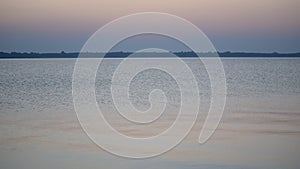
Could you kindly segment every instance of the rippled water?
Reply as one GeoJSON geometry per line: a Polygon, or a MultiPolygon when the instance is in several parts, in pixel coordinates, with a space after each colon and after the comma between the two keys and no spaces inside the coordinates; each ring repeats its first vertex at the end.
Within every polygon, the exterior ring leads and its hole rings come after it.
{"type": "MultiPolygon", "coordinates": [[[[76,118],[72,100],[72,75],[76,59],[48,59],[0,60],[0,164],[0,168],[124,168],[184,168],[299,168],[300,142],[300,59],[294,58],[226,58],[222,60],[225,70],[227,85],[227,101],[223,118],[218,129],[212,138],[204,145],[197,144],[197,138],[204,120],[199,118],[192,132],[186,140],[173,150],[156,158],[144,160],[130,160],[116,157],[102,150],[91,142],[83,132],[76,118]]],[[[145,110],[149,108],[148,95],[151,90],[157,88],[164,90],[168,100],[167,112],[175,113],[180,101],[178,93],[179,89],[172,77],[165,73],[154,70],[149,70],[141,73],[133,79],[130,89],[130,98],[132,102],[138,109],[145,110]]],[[[106,59],[100,67],[96,79],[96,94],[98,103],[112,124],[120,131],[130,135],[154,134],[171,124],[172,118],[162,123],[156,128],[147,129],[145,126],[138,130],[128,126],[127,122],[122,123],[113,116],[116,111],[112,103],[112,99],[110,94],[111,76],[121,60],[117,59],[106,59]]],[[[201,111],[205,114],[207,110],[210,97],[210,82],[204,67],[201,62],[194,59],[185,60],[193,72],[199,84],[202,102],[201,111]]]]}

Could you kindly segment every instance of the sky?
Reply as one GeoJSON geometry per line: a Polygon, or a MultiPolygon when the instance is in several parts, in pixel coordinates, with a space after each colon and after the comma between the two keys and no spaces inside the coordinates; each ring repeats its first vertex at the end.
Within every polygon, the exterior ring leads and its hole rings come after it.
{"type": "Polygon", "coordinates": [[[75,52],[80,50],[85,42],[94,32],[107,23],[122,16],[138,12],[161,12],[173,14],[188,20],[200,28],[208,37],[212,42],[218,51],[270,52],[300,52],[300,0],[150,0],[87,0],[83,1],[65,0],[2,0],[0,3],[0,51],[37,52],[59,52],[63,50],[67,52],[75,52]]]}

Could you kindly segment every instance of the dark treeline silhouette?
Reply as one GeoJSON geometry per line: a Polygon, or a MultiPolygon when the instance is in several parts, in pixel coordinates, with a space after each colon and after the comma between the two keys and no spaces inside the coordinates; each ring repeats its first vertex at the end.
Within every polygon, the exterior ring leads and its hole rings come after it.
{"type": "MultiPolygon", "coordinates": [[[[79,56],[79,52],[77,52],[67,53],[63,51],[59,53],[41,53],[29,52],[31,53],[23,52],[0,52],[0,59],[11,58],[76,58],[79,56]]],[[[218,52],[219,57],[300,57],[300,53],[275,53],[277,52],[271,53],[256,53],[236,52],[218,52]]],[[[131,54],[134,54],[131,52],[121,52],[99,53],[93,53],[87,52],[85,53],[81,53],[81,56],[88,58],[95,58],[99,57],[112,58],[122,58],[127,57],[131,54]]],[[[169,57],[171,56],[166,53],[146,52],[148,53],[140,53],[132,57],[169,57]]],[[[196,53],[192,52],[172,52],[179,57],[197,57],[196,53]]],[[[198,53],[199,57],[212,57],[217,56],[216,53],[206,52],[208,53],[198,53]]]]}

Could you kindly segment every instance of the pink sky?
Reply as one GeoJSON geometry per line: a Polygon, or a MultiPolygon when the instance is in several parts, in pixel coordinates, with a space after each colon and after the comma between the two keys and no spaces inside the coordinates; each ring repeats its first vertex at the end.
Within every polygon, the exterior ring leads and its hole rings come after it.
{"type": "MultiPolygon", "coordinates": [[[[170,13],[184,18],[189,20],[200,28],[219,45],[221,50],[231,50],[229,46],[222,44],[226,41],[226,37],[230,37],[229,41],[236,39],[240,41],[242,36],[246,38],[265,36],[271,41],[278,39],[287,39],[287,45],[292,45],[295,41],[299,42],[300,26],[299,17],[300,0],[221,0],[217,1],[207,0],[128,0],[89,0],[85,1],[63,0],[7,0],[0,2],[0,24],[2,28],[0,33],[5,39],[1,41],[1,45],[7,47],[0,50],[7,50],[9,48],[18,50],[19,43],[16,42],[20,36],[31,39],[38,42],[42,39],[47,40],[47,34],[57,36],[65,35],[67,39],[77,40],[74,36],[78,35],[78,41],[82,41],[87,39],[90,34],[106,23],[112,20],[122,16],[138,12],[153,11],[170,13]]],[[[80,45],[74,45],[74,47],[65,47],[71,50],[77,50],[80,45]]],[[[267,49],[276,50],[266,46],[267,49]]],[[[297,46],[292,48],[297,51],[297,46]]],[[[231,47],[234,48],[234,42],[231,47]]],[[[49,48],[44,50],[53,50],[49,48]]],[[[242,48],[239,50],[248,50],[242,48]]]]}

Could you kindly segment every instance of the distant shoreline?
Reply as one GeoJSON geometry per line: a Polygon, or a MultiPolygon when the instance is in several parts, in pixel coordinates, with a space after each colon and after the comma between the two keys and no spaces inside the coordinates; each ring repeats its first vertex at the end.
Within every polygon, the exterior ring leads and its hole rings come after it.
{"type": "MultiPolygon", "coordinates": [[[[22,52],[0,52],[0,59],[16,59],[37,58],[78,58],[79,52],[65,53],[66,52],[56,53],[38,53],[30,52],[32,53],[22,52]]],[[[277,52],[269,53],[257,53],[237,52],[218,52],[218,56],[223,57],[300,57],[300,52],[296,53],[275,53],[277,52]]],[[[91,53],[85,52],[87,53],[80,53],[86,58],[123,58],[127,57],[132,54],[134,53],[130,52],[121,52],[99,53],[91,53]]],[[[172,53],[176,55],[183,58],[198,57],[199,54],[201,58],[202,57],[213,57],[217,56],[216,53],[198,53],[198,56],[196,53],[192,52],[174,52],[172,53]]],[[[166,53],[146,52],[148,53],[139,53],[138,56],[133,56],[136,57],[162,57],[162,58],[171,56],[166,53]]]]}

